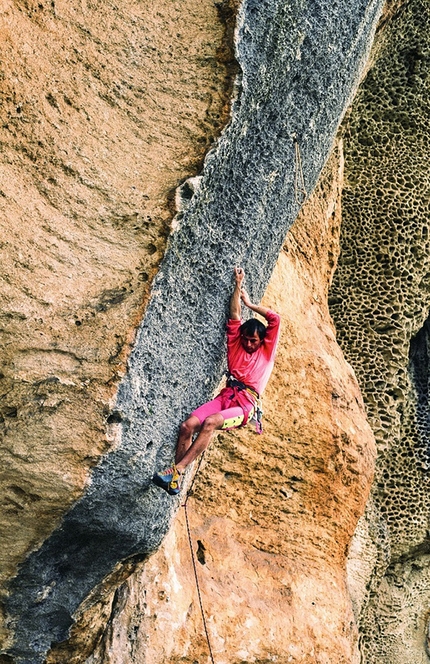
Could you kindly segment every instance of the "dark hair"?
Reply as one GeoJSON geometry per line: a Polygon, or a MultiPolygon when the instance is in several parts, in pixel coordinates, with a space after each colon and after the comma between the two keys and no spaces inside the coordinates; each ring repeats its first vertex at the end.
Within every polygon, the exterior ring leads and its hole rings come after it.
{"type": "Polygon", "coordinates": [[[240,334],[246,334],[252,336],[257,333],[261,341],[263,340],[266,335],[266,327],[261,321],[256,318],[251,318],[246,321],[240,326],[240,334]]]}

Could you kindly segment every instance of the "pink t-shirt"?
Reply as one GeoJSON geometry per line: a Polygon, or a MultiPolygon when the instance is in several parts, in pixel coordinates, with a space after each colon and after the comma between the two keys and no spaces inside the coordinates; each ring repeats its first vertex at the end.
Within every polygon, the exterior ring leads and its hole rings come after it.
{"type": "Polygon", "coordinates": [[[266,319],[268,323],[266,335],[260,347],[253,353],[249,353],[242,347],[240,337],[240,327],[244,321],[229,319],[227,325],[227,357],[228,371],[238,380],[253,388],[257,392],[261,395],[266,386],[273,368],[276,349],[279,337],[280,321],[280,316],[276,313],[270,310],[266,314],[266,319]]]}

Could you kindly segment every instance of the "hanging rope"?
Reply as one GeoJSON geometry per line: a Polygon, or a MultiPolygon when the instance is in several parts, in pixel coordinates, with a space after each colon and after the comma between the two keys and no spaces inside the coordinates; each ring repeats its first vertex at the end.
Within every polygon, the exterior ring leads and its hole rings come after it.
{"type": "Polygon", "coordinates": [[[300,149],[296,134],[293,134],[293,140],[295,148],[295,157],[294,180],[294,189],[295,199],[298,205],[301,207],[307,197],[307,193],[305,185],[300,149]]]}
{"type": "Polygon", "coordinates": [[[200,609],[210,657],[212,664],[215,664],[205,617],[202,600],[195,559],[193,548],[190,528],[187,507],[187,501],[192,492],[192,488],[195,480],[200,468],[204,454],[203,452],[200,457],[198,465],[190,486],[187,492],[185,500],[183,504],[187,531],[191,557],[195,579],[200,609]]]}

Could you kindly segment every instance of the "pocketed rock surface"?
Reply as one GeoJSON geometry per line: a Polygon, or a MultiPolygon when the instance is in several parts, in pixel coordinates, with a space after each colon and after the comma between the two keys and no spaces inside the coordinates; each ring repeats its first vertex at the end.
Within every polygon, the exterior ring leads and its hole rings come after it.
{"type": "Polygon", "coordinates": [[[360,630],[363,661],[367,664],[426,664],[429,660],[430,542],[429,533],[430,500],[429,491],[429,273],[430,268],[429,217],[430,180],[429,175],[429,123],[430,9],[428,3],[413,0],[396,13],[377,41],[373,66],[363,83],[352,108],[345,130],[345,185],[343,199],[342,250],[330,297],[332,313],[342,348],[356,371],[378,447],[378,457],[375,480],[365,518],[361,520],[351,551],[349,570],[350,585],[360,630]]]}
{"type": "MultiPolygon", "coordinates": [[[[338,252],[342,159],[340,146],[329,162],[318,187],[290,231],[263,301],[282,315],[282,334],[274,372],[264,397],[264,433],[258,436],[250,425],[241,430],[221,433],[209,448],[187,504],[200,589],[212,651],[217,663],[261,662],[354,663],[359,661],[356,629],[345,581],[345,560],[348,546],[364,507],[372,479],[375,447],[355,377],[337,345],[327,306],[327,291],[338,252]]],[[[210,662],[192,568],[183,509],[162,548],[110,598],[108,626],[88,663],[127,663],[210,662]]],[[[81,617],[81,625],[90,625],[90,610],[81,617]]],[[[49,662],[60,662],[53,651],[49,662]]],[[[76,645],[82,632],[77,630],[76,645]]]]}

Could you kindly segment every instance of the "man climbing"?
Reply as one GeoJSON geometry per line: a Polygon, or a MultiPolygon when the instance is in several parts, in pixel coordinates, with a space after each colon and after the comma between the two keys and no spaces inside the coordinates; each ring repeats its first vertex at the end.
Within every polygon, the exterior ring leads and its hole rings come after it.
{"type": "Polygon", "coordinates": [[[227,385],[215,398],[196,409],[181,425],[176,450],[175,463],[169,468],[154,475],[153,481],[172,495],[178,494],[181,487],[181,476],[185,469],[207,448],[215,430],[224,430],[245,426],[250,418],[256,419],[257,432],[261,433],[259,399],[269,379],[274,363],[274,359],[279,336],[280,316],[267,308],[252,303],[247,292],[243,287],[245,275],[243,268],[235,268],[235,288],[230,301],[230,318],[227,324],[227,358],[228,372],[227,385]],[[254,317],[242,323],[241,316],[241,299],[244,305],[267,320],[267,326],[254,317]],[[198,434],[194,441],[194,434],[198,434]]]}

